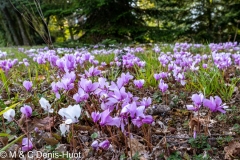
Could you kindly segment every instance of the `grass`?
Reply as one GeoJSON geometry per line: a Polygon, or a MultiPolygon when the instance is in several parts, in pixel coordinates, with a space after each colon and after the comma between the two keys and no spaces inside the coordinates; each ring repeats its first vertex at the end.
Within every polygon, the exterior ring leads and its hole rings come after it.
{"type": "Polygon", "coordinates": [[[224,101],[228,101],[232,99],[231,98],[237,83],[238,83],[240,79],[239,78],[235,78],[231,79],[231,81],[227,83],[224,79],[223,72],[216,67],[215,66],[211,66],[206,69],[205,69],[201,67],[200,68],[198,72],[190,72],[187,74],[188,80],[188,84],[187,82],[186,87],[188,90],[195,91],[200,91],[207,97],[215,95],[219,95],[224,101]]]}

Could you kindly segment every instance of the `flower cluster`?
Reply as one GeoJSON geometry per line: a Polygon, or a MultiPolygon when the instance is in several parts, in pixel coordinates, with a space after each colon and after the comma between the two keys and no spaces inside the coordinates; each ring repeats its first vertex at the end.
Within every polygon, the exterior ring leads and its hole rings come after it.
{"type": "Polygon", "coordinates": [[[228,108],[225,103],[223,104],[222,105],[222,101],[220,97],[216,96],[213,98],[214,97],[210,97],[210,99],[206,99],[202,93],[198,94],[193,94],[192,97],[193,105],[186,105],[187,109],[190,110],[195,111],[199,111],[200,107],[203,106],[204,106],[210,109],[211,112],[216,112],[218,111],[222,113],[226,113],[226,111],[224,109],[228,108]]]}

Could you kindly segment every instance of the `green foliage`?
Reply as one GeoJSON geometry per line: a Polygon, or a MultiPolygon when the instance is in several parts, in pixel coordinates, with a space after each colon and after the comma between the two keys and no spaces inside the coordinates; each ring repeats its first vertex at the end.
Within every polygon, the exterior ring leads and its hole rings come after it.
{"type": "Polygon", "coordinates": [[[188,142],[189,144],[190,142],[191,147],[196,149],[200,149],[209,150],[211,147],[208,142],[208,138],[206,136],[202,135],[198,135],[194,140],[194,138],[190,138],[188,142]]]}
{"type": "Polygon", "coordinates": [[[120,160],[124,160],[128,158],[124,155],[126,154],[122,154],[120,157],[120,160]]]}
{"type": "Polygon", "coordinates": [[[0,30],[0,47],[2,47],[6,46],[5,36],[3,32],[0,30]]]}
{"type": "Polygon", "coordinates": [[[196,160],[212,160],[212,158],[210,156],[206,154],[207,155],[203,154],[201,154],[193,156],[193,159],[196,160]]]}
{"type": "Polygon", "coordinates": [[[233,140],[233,137],[229,136],[225,136],[227,137],[218,137],[217,140],[218,145],[222,147],[226,145],[228,143],[233,140]]]}
{"type": "Polygon", "coordinates": [[[235,88],[236,84],[240,79],[238,78],[233,78],[227,85],[227,83],[224,79],[223,72],[218,69],[217,67],[213,66],[212,66],[207,69],[200,68],[199,71],[195,72],[190,72],[192,73],[187,74],[187,76],[189,79],[187,85],[186,83],[186,88],[190,90],[200,91],[207,97],[211,95],[218,95],[225,101],[229,101],[231,98],[235,88]]]}
{"type": "Polygon", "coordinates": [[[132,159],[135,160],[140,160],[140,156],[138,152],[137,152],[133,155],[132,159]]]}
{"type": "Polygon", "coordinates": [[[144,68],[139,68],[138,66],[134,66],[135,72],[136,73],[135,75],[136,79],[144,79],[145,81],[145,86],[149,86],[156,87],[158,84],[154,77],[154,74],[159,72],[163,69],[162,68],[157,58],[158,55],[152,52],[148,52],[150,53],[141,53],[137,55],[140,59],[145,61],[146,63],[144,68]]]}
{"type": "Polygon", "coordinates": [[[112,62],[114,60],[115,56],[115,55],[113,52],[112,54],[102,55],[95,55],[95,59],[99,61],[99,63],[104,62],[107,64],[111,64],[109,63],[112,62]]]}
{"type": "Polygon", "coordinates": [[[100,43],[108,47],[110,45],[116,44],[118,42],[115,40],[109,39],[105,39],[100,43]]]}
{"type": "Polygon", "coordinates": [[[91,136],[92,139],[94,139],[98,137],[98,135],[95,131],[91,136]]]}
{"type": "Polygon", "coordinates": [[[237,133],[239,136],[240,134],[240,125],[238,124],[234,124],[233,129],[233,131],[237,133]]]}
{"type": "Polygon", "coordinates": [[[83,9],[78,13],[87,17],[87,18],[81,25],[77,27],[79,31],[83,30],[85,33],[81,39],[84,41],[92,41],[93,43],[97,43],[102,41],[105,39],[115,39],[118,41],[128,41],[129,39],[134,40],[141,40],[142,35],[148,31],[151,27],[147,26],[144,21],[143,16],[147,15],[152,14],[149,8],[144,10],[137,6],[137,1],[133,0],[129,0],[123,1],[118,0],[114,1],[110,0],[80,0],[80,5],[83,9]]]}
{"type": "Polygon", "coordinates": [[[163,102],[162,101],[162,93],[160,91],[156,91],[156,93],[155,91],[152,97],[154,102],[159,103],[163,102]]]}
{"type": "Polygon", "coordinates": [[[174,152],[174,153],[170,155],[167,159],[168,160],[182,160],[181,155],[179,152],[174,152]]]}
{"type": "Polygon", "coordinates": [[[2,91],[4,87],[7,93],[9,97],[10,95],[9,82],[9,80],[6,76],[3,70],[0,68],[0,72],[1,80],[3,83],[3,88],[2,86],[1,91],[2,91]]]}

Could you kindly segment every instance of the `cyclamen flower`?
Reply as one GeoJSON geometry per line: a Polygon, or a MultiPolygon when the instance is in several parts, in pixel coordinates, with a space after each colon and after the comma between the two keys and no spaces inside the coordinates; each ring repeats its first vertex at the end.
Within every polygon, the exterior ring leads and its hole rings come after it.
{"type": "Polygon", "coordinates": [[[63,79],[68,78],[66,79],[70,79],[70,83],[73,83],[75,81],[76,77],[76,75],[74,71],[70,72],[65,73],[64,77],[63,75],[63,79]]]}
{"type": "Polygon", "coordinates": [[[71,123],[75,123],[78,122],[78,118],[79,118],[81,114],[81,110],[80,105],[76,105],[72,106],[70,105],[66,108],[61,108],[58,113],[58,114],[62,116],[64,120],[69,120],[70,118],[71,122],[71,123]]]}
{"type": "Polygon", "coordinates": [[[88,79],[81,78],[80,82],[77,84],[87,93],[93,92],[99,87],[99,83],[98,82],[92,83],[92,81],[90,80],[86,80],[88,79]]]}
{"type": "Polygon", "coordinates": [[[20,108],[20,110],[22,113],[23,114],[28,118],[31,117],[32,113],[32,108],[30,106],[26,105],[24,105],[24,106],[20,108]]]}
{"type": "MultiPolygon", "coordinates": [[[[97,150],[99,147],[98,141],[96,139],[91,145],[92,148],[93,146],[93,149],[97,150]]],[[[103,146],[103,145],[102,144],[102,146],[103,146]]]]}
{"type": "Polygon", "coordinates": [[[194,126],[193,138],[194,138],[195,140],[197,135],[196,130],[194,126]]]}
{"type": "Polygon", "coordinates": [[[110,88],[113,89],[114,92],[113,93],[111,96],[111,97],[108,98],[108,100],[107,104],[109,105],[113,105],[119,102],[124,100],[126,103],[129,99],[128,98],[128,93],[125,92],[125,87],[123,87],[119,90],[117,86],[114,90],[114,88],[110,88]]]}
{"type": "Polygon", "coordinates": [[[140,79],[142,80],[134,80],[134,85],[138,88],[142,88],[144,83],[144,79],[140,79]]]}
{"type": "Polygon", "coordinates": [[[149,96],[148,98],[143,98],[141,102],[140,103],[141,105],[146,107],[146,108],[150,106],[152,102],[152,100],[149,96]]]}
{"type": "Polygon", "coordinates": [[[225,103],[223,104],[222,105],[222,101],[220,97],[216,96],[213,98],[214,97],[210,97],[210,101],[209,99],[204,99],[203,101],[203,105],[209,108],[212,112],[216,112],[218,111],[222,113],[226,113],[226,111],[224,109],[228,108],[225,103]]]}
{"type": "Polygon", "coordinates": [[[204,96],[201,92],[198,96],[198,94],[193,94],[192,96],[192,100],[194,104],[194,106],[192,105],[186,105],[188,110],[197,111],[199,110],[203,102],[204,96]]]}
{"type": "Polygon", "coordinates": [[[110,144],[111,143],[107,140],[104,141],[99,144],[99,147],[103,148],[101,149],[107,150],[109,148],[110,144]]]}
{"type": "MultiPolygon", "coordinates": [[[[15,110],[11,109],[7,110],[7,111],[3,113],[3,117],[6,119],[8,119],[6,120],[10,122],[13,121],[15,114],[15,110]]],[[[7,108],[9,107],[5,108],[5,111],[7,108]]]]}
{"type": "Polygon", "coordinates": [[[90,69],[89,67],[89,71],[86,71],[85,69],[85,74],[87,77],[91,77],[96,76],[101,74],[101,72],[102,71],[98,70],[97,66],[95,69],[93,65],[90,69]]]}
{"type": "Polygon", "coordinates": [[[154,74],[154,77],[157,81],[161,78],[160,74],[154,74]]]}
{"type": "Polygon", "coordinates": [[[37,134],[39,132],[39,128],[37,127],[35,127],[34,130],[37,134]]]}
{"type": "Polygon", "coordinates": [[[91,115],[92,118],[94,123],[95,123],[100,119],[101,115],[99,112],[92,112],[91,115]]]}
{"type": "Polygon", "coordinates": [[[158,74],[161,79],[167,78],[168,77],[168,73],[164,72],[162,72],[158,74]]]}
{"type": "Polygon", "coordinates": [[[137,107],[136,104],[136,102],[131,103],[133,104],[128,104],[122,108],[121,112],[121,116],[122,115],[126,113],[129,113],[131,118],[140,117],[144,118],[145,116],[143,112],[145,108],[145,106],[141,106],[137,107]]]}
{"type": "Polygon", "coordinates": [[[124,84],[128,84],[128,83],[132,78],[133,80],[133,76],[129,74],[131,73],[127,72],[126,74],[124,73],[122,73],[120,78],[122,79],[124,84]]]}
{"type": "Polygon", "coordinates": [[[140,127],[144,124],[152,124],[153,120],[154,121],[152,116],[148,115],[147,116],[143,117],[145,118],[139,117],[132,119],[132,123],[138,127],[140,127]]]}
{"type": "Polygon", "coordinates": [[[51,105],[50,105],[49,101],[42,97],[41,98],[39,101],[40,104],[42,108],[46,111],[50,113],[53,113],[53,109],[51,109],[51,105]]]}
{"type": "Polygon", "coordinates": [[[81,88],[79,88],[78,91],[79,92],[73,95],[73,99],[78,103],[88,99],[89,98],[89,94],[88,94],[81,88]]]}
{"type": "Polygon", "coordinates": [[[32,85],[33,85],[31,81],[25,81],[24,80],[23,85],[27,91],[30,91],[32,87],[32,85]]]}
{"type": "Polygon", "coordinates": [[[205,70],[207,68],[207,64],[203,64],[202,66],[205,70]]]}
{"type": "Polygon", "coordinates": [[[72,83],[72,79],[68,78],[62,78],[61,82],[59,82],[57,83],[57,87],[62,88],[67,91],[73,89],[74,87],[74,83],[72,83]]]}
{"type": "MultiPolygon", "coordinates": [[[[56,98],[60,99],[59,89],[57,85],[57,83],[53,82],[51,84],[52,90],[55,94],[56,98]]],[[[58,83],[59,83],[59,82],[58,81],[58,83]]]]}
{"type": "Polygon", "coordinates": [[[108,125],[112,126],[114,125],[118,127],[120,126],[120,119],[117,117],[112,118],[110,115],[111,111],[110,113],[109,109],[106,109],[105,111],[101,113],[101,119],[100,124],[101,126],[108,125]]]}
{"type": "Polygon", "coordinates": [[[33,145],[30,139],[26,138],[23,138],[22,141],[22,151],[25,151],[23,152],[27,151],[32,150],[33,146],[33,145]]]}
{"type": "Polygon", "coordinates": [[[164,94],[165,90],[166,92],[168,88],[168,84],[164,83],[164,82],[161,78],[159,85],[159,88],[164,94]]]}
{"type": "Polygon", "coordinates": [[[61,133],[62,136],[65,136],[65,133],[68,132],[69,132],[69,124],[63,123],[64,124],[60,124],[59,126],[61,133]]]}

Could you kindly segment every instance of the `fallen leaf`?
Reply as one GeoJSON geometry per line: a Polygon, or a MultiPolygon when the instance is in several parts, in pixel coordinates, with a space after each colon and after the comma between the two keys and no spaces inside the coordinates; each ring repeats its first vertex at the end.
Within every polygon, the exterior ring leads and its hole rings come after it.
{"type": "Polygon", "coordinates": [[[88,131],[92,130],[91,129],[91,127],[90,126],[86,126],[74,124],[74,130],[88,131]]]}
{"type": "Polygon", "coordinates": [[[52,135],[56,140],[60,141],[62,138],[59,134],[55,133],[52,134],[52,135]]]}
{"type": "Polygon", "coordinates": [[[47,137],[43,137],[43,138],[47,144],[51,145],[52,146],[53,146],[59,143],[60,142],[53,137],[49,138],[47,137]]]}
{"type": "Polygon", "coordinates": [[[67,147],[66,144],[58,144],[55,150],[58,152],[62,153],[67,151],[67,147]]]}
{"type": "Polygon", "coordinates": [[[235,141],[231,141],[233,142],[230,142],[228,146],[224,147],[224,151],[226,152],[225,157],[225,159],[231,160],[232,159],[236,156],[240,156],[240,143],[235,141]]]}
{"type": "MultiPolygon", "coordinates": [[[[136,155],[138,152],[139,158],[141,160],[146,160],[146,158],[142,155],[144,155],[148,152],[145,150],[145,146],[136,139],[135,138],[131,138],[129,142],[128,140],[128,145],[130,149],[131,147],[132,155],[132,156],[136,155]]],[[[131,156],[131,152],[129,150],[128,155],[131,156]]]]}
{"type": "Polygon", "coordinates": [[[8,137],[0,137],[0,141],[5,147],[8,143],[8,137]]]}
{"type": "Polygon", "coordinates": [[[51,126],[52,128],[54,124],[53,121],[53,117],[46,117],[43,119],[36,119],[38,118],[33,119],[32,123],[33,129],[36,127],[37,127],[43,130],[50,130],[51,126]]]}

